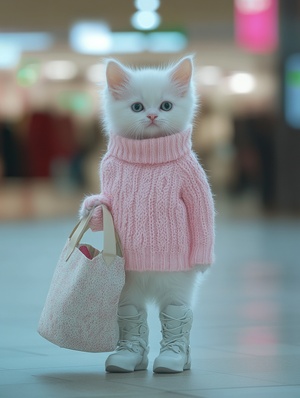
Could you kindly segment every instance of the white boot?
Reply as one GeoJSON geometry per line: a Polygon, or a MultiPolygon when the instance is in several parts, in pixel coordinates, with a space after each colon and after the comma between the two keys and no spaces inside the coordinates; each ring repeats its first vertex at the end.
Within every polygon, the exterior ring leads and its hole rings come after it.
{"type": "Polygon", "coordinates": [[[190,369],[191,365],[190,348],[189,344],[191,327],[192,325],[193,315],[191,310],[185,306],[168,305],[160,314],[160,318],[162,326],[162,332],[163,338],[161,342],[161,346],[160,355],[154,360],[153,371],[156,373],[175,373],[190,369]]]}
{"type": "Polygon", "coordinates": [[[146,320],[147,316],[145,309],[139,312],[135,306],[131,305],[128,305],[119,307],[118,314],[118,321],[120,332],[120,338],[116,352],[110,355],[107,359],[105,364],[107,372],[117,373],[128,372],[132,372],[136,370],[143,370],[147,369],[148,363],[148,354],[149,350],[148,345],[148,337],[149,331],[146,320]]]}

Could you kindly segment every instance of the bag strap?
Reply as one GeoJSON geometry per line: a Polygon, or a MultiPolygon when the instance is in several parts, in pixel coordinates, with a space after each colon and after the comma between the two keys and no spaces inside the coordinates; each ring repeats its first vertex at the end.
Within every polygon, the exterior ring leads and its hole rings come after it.
{"type": "MultiPolygon", "coordinates": [[[[101,205],[103,213],[103,249],[102,254],[105,261],[109,266],[112,263],[117,254],[117,241],[112,216],[111,214],[105,205],[101,205]]],[[[75,248],[80,242],[84,234],[89,228],[89,223],[92,217],[94,210],[93,208],[87,216],[82,218],[77,224],[74,228],[69,237],[69,244],[66,256],[66,261],[69,259],[75,248]]],[[[119,252],[122,250],[119,246],[119,252]]]]}
{"type": "Polygon", "coordinates": [[[103,239],[103,248],[102,255],[107,265],[110,265],[114,260],[117,254],[117,243],[115,230],[112,216],[111,214],[105,205],[102,205],[103,217],[103,232],[104,230],[103,239]]]}

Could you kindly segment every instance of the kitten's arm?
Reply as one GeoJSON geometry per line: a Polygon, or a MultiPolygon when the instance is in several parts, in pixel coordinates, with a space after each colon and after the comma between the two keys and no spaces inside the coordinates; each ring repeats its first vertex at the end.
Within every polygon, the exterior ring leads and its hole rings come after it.
{"type": "Polygon", "coordinates": [[[211,191],[204,171],[195,159],[195,162],[190,163],[190,169],[188,174],[186,174],[185,179],[184,188],[182,192],[182,198],[186,206],[191,234],[191,243],[190,264],[193,265],[207,265],[213,263],[214,259],[214,203],[211,191]]]}
{"type": "Polygon", "coordinates": [[[103,221],[102,210],[100,206],[100,205],[104,204],[105,205],[110,209],[110,200],[108,196],[102,193],[98,194],[89,196],[85,198],[80,208],[79,213],[80,218],[87,216],[88,212],[95,208],[93,215],[90,222],[90,228],[94,231],[98,231],[103,230],[103,221]]]}

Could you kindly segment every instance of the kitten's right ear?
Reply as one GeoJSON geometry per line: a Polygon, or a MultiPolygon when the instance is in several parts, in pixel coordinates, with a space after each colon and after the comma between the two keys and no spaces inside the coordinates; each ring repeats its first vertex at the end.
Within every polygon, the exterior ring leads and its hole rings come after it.
{"type": "Polygon", "coordinates": [[[108,87],[109,90],[115,99],[121,99],[125,89],[129,81],[129,74],[123,66],[119,63],[113,60],[109,60],[107,64],[106,71],[106,76],[108,87]]]}

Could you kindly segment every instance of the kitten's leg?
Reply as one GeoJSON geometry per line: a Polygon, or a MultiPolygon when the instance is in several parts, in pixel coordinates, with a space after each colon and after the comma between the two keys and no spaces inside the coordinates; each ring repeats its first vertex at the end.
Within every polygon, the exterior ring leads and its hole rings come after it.
{"type": "Polygon", "coordinates": [[[161,293],[157,298],[160,309],[160,319],[162,327],[162,336],[160,354],[154,361],[153,370],[156,373],[175,373],[190,369],[191,365],[190,344],[190,333],[192,325],[193,315],[191,308],[196,279],[196,275],[195,271],[186,271],[188,272],[168,273],[164,274],[160,281],[161,293]]]}
{"type": "Polygon", "coordinates": [[[108,357],[105,364],[107,372],[119,373],[120,372],[132,372],[138,370],[143,370],[147,369],[148,363],[148,339],[149,331],[147,323],[147,317],[145,301],[145,295],[143,291],[142,280],[142,273],[130,272],[126,272],[126,282],[120,298],[118,313],[118,321],[120,334],[118,346],[115,352],[108,357]]]}

